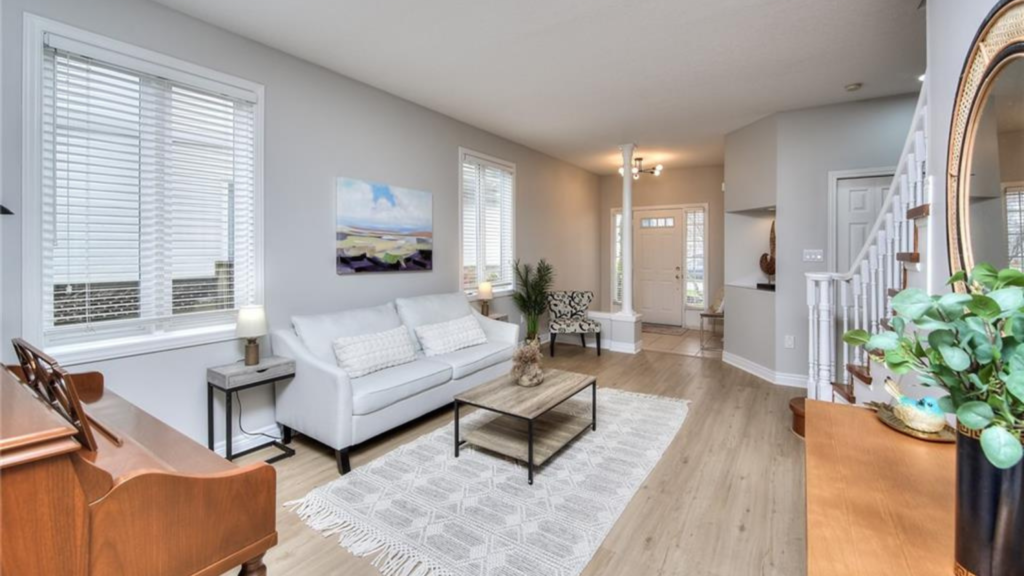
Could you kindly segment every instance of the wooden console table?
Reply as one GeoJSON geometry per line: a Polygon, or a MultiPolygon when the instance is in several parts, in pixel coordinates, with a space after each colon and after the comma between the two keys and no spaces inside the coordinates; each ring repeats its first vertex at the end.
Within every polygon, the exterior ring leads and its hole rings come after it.
{"type": "Polygon", "coordinates": [[[929,576],[953,574],[954,546],[955,445],[924,442],[908,437],[890,429],[878,421],[874,413],[866,409],[808,400],[806,406],[807,576],[929,576]]]}

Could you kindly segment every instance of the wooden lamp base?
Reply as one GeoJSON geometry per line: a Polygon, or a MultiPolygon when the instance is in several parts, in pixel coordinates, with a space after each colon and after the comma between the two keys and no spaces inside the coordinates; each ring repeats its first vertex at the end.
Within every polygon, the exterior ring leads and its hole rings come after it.
{"type": "Polygon", "coordinates": [[[245,360],[244,362],[246,366],[258,365],[260,360],[258,338],[248,338],[245,347],[245,360]]]}

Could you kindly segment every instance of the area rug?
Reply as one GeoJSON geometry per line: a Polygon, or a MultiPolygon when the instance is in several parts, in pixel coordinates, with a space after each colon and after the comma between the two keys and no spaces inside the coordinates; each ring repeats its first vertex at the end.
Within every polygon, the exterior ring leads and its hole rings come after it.
{"type": "Polygon", "coordinates": [[[642,323],[642,332],[647,333],[676,336],[683,336],[689,331],[688,328],[680,326],[666,325],[650,323],[642,323]]]}
{"type": "MultiPolygon", "coordinates": [[[[356,556],[373,556],[372,563],[386,576],[578,576],[682,426],[688,410],[688,401],[598,388],[597,431],[588,430],[539,469],[533,486],[528,485],[524,465],[465,445],[458,458],[454,458],[452,425],[446,426],[401,447],[306,495],[303,499],[287,504],[313,529],[325,536],[338,535],[340,545],[356,556]]],[[[590,418],[589,390],[558,407],[590,418]]],[[[480,410],[461,418],[462,428],[466,433],[495,416],[480,410]]]]}

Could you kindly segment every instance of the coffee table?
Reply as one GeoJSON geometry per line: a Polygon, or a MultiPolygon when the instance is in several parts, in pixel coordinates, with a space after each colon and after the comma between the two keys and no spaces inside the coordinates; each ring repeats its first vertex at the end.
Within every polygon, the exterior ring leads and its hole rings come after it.
{"type": "Polygon", "coordinates": [[[453,401],[454,419],[454,457],[459,457],[460,446],[465,443],[514,458],[527,464],[528,484],[533,484],[535,466],[541,466],[562,448],[588,428],[596,431],[596,392],[597,382],[595,376],[552,369],[545,371],[544,383],[532,388],[518,386],[507,375],[455,396],[453,401]],[[460,408],[464,404],[497,413],[496,417],[466,435],[464,440],[460,439],[460,408]],[[590,421],[554,408],[591,386],[592,405],[590,421]]]}

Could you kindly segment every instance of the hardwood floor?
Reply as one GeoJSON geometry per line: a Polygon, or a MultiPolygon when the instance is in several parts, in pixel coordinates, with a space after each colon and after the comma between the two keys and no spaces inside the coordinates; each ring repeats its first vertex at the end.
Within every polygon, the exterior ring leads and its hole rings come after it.
{"type": "MultiPolygon", "coordinates": [[[[561,344],[554,359],[545,358],[545,366],[597,375],[599,386],[690,399],[690,412],[681,430],[584,571],[584,576],[670,576],[730,576],[763,575],[796,576],[805,574],[804,459],[802,441],[789,431],[788,399],[802,394],[802,390],[775,386],[716,360],[649,351],[634,355],[607,352],[598,358],[593,350],[561,344]]],[[[338,546],[336,537],[321,537],[283,507],[278,513],[279,544],[265,556],[269,574],[379,576],[367,559],[354,557],[338,546]]],[[[277,463],[279,503],[300,498],[311,489],[339,477],[331,451],[300,436],[295,439],[296,456],[277,463]]],[[[357,467],[440,426],[451,425],[451,410],[442,409],[353,450],[352,467],[357,467]]],[[[254,461],[269,454],[250,455],[238,462],[254,461]]]]}

